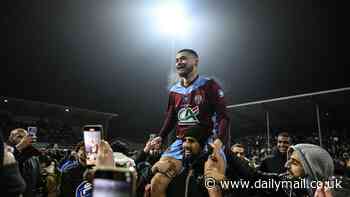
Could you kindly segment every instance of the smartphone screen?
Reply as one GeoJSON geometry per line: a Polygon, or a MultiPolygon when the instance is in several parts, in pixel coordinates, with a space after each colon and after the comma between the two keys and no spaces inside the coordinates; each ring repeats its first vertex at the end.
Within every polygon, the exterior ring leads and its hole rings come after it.
{"type": "Polygon", "coordinates": [[[96,164],[97,154],[99,147],[99,145],[101,141],[102,125],[87,125],[83,127],[84,133],[84,140],[86,155],[86,161],[87,165],[94,165],[96,164]]]}
{"type": "Polygon", "coordinates": [[[115,168],[117,169],[101,170],[103,169],[96,170],[94,177],[93,184],[93,196],[96,197],[133,197],[135,194],[136,181],[136,177],[133,171],[129,170],[126,168],[115,168]]]}
{"type": "Polygon", "coordinates": [[[33,142],[36,142],[37,140],[37,127],[31,126],[27,128],[28,132],[28,134],[32,139],[33,142]]]}

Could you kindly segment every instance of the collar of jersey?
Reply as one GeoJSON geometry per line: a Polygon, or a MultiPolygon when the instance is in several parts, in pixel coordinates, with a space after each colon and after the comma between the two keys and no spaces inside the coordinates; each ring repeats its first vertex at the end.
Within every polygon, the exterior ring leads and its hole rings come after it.
{"type": "Polygon", "coordinates": [[[186,95],[190,93],[195,90],[196,90],[205,84],[209,79],[204,77],[198,76],[198,77],[190,86],[186,87],[182,86],[180,81],[176,83],[176,84],[171,87],[170,92],[173,92],[186,95]]]}

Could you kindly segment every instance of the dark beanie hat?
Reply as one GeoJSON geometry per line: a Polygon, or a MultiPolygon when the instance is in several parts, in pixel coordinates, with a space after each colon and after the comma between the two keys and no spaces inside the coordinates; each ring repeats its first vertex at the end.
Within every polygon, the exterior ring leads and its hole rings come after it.
{"type": "Polygon", "coordinates": [[[200,125],[194,125],[196,126],[192,126],[186,129],[184,136],[185,137],[191,137],[197,140],[201,146],[202,147],[204,146],[207,141],[207,140],[210,135],[209,131],[208,133],[208,128],[200,125]]]}

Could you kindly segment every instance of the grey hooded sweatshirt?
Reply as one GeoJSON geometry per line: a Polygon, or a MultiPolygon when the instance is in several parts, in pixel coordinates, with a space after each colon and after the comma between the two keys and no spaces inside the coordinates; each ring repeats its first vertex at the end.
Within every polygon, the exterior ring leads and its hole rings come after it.
{"type": "Polygon", "coordinates": [[[266,173],[252,168],[247,165],[244,165],[242,161],[238,157],[234,156],[230,157],[229,163],[229,167],[235,170],[242,179],[248,180],[254,182],[258,180],[261,181],[269,181],[273,180],[277,183],[283,181],[288,181],[299,182],[299,185],[303,188],[294,188],[294,185],[291,186],[281,187],[278,189],[275,187],[263,189],[265,188],[261,188],[256,191],[260,195],[264,194],[268,196],[285,197],[303,197],[307,196],[309,197],[313,197],[315,192],[316,188],[311,188],[311,181],[324,181],[329,179],[333,174],[334,169],[333,160],[327,151],[321,147],[316,145],[310,144],[296,144],[298,145],[291,146],[288,152],[288,156],[294,150],[301,160],[301,164],[303,167],[305,173],[305,177],[292,177],[286,173],[281,174],[271,173],[266,173]],[[305,184],[300,185],[304,180],[305,178],[305,184]]]}
{"type": "MultiPolygon", "coordinates": [[[[308,188],[309,195],[313,197],[314,191],[315,193],[316,188],[310,188],[311,181],[322,181],[329,180],[330,177],[333,176],[334,170],[334,165],[333,160],[329,153],[326,150],[319,146],[311,144],[296,144],[298,145],[291,146],[290,149],[295,151],[299,157],[305,173],[305,177],[308,188]]],[[[292,151],[288,151],[289,154],[292,151]]]]}

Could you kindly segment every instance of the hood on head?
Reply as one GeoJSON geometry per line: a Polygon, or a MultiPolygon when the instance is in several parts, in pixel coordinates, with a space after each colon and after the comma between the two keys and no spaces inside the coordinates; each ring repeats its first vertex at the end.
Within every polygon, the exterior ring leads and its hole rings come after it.
{"type": "MultiPolygon", "coordinates": [[[[298,145],[291,146],[290,149],[295,150],[301,160],[301,162],[305,172],[305,175],[313,180],[321,181],[322,180],[328,179],[328,177],[332,176],[334,172],[334,165],[333,160],[329,153],[326,150],[319,146],[311,144],[296,144],[298,145]]],[[[291,151],[288,151],[288,158],[289,156],[289,152],[291,151]]]]}

